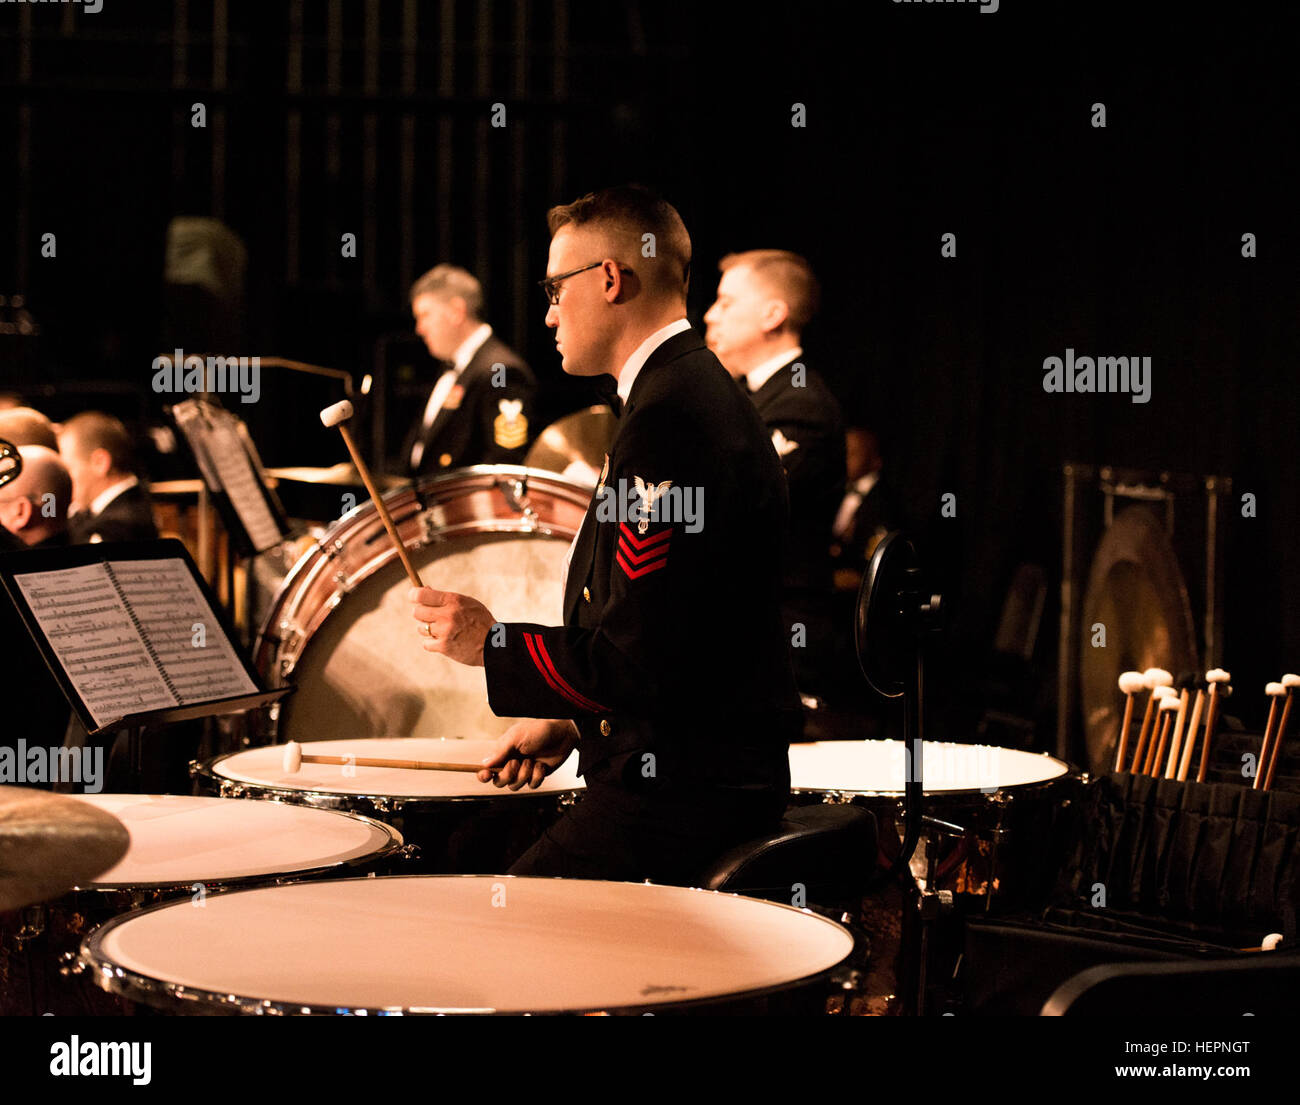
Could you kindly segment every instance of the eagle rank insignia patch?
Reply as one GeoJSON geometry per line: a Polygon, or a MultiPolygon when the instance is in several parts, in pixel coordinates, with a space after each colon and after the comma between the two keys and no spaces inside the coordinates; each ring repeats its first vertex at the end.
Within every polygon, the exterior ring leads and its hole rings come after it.
{"type": "Polygon", "coordinates": [[[515,400],[501,399],[498,404],[500,413],[494,420],[494,439],[497,445],[503,448],[513,449],[522,447],[527,442],[528,430],[527,418],[522,414],[523,400],[515,400]]]}
{"type": "Polygon", "coordinates": [[[647,537],[650,517],[656,503],[672,486],[672,480],[654,484],[634,475],[635,490],[640,500],[641,509],[635,532],[626,522],[621,522],[615,560],[629,579],[634,580],[666,566],[672,533],[671,527],[647,537]]]}

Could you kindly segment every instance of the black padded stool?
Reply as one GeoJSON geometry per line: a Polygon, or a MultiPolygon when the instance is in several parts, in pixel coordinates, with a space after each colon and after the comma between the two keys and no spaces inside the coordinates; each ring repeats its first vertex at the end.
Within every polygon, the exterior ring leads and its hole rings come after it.
{"type": "Polygon", "coordinates": [[[697,883],[701,888],[743,894],[791,905],[801,885],[804,889],[802,904],[841,908],[861,898],[876,868],[877,826],[873,813],[852,804],[822,804],[788,808],[777,831],[732,848],[702,872],[697,883]]]}

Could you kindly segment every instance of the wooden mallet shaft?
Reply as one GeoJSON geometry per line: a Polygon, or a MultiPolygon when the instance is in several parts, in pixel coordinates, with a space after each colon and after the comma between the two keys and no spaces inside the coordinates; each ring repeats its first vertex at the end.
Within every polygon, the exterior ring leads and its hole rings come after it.
{"type": "Polygon", "coordinates": [[[1213,669],[1205,674],[1209,687],[1209,699],[1204,739],[1196,782],[1205,782],[1210,758],[1214,733],[1225,694],[1221,691],[1221,685],[1226,688],[1231,674],[1221,669],[1213,669]]]}
{"type": "Polygon", "coordinates": [[[1284,675],[1282,682],[1286,689],[1286,696],[1281,718],[1274,741],[1272,753],[1270,757],[1267,773],[1262,789],[1266,791],[1270,789],[1273,781],[1275,771],[1280,755],[1281,747],[1288,723],[1294,696],[1295,688],[1300,685],[1300,677],[1293,674],[1284,675]]]}
{"type": "Polygon", "coordinates": [[[1149,754],[1140,774],[1151,776],[1156,775],[1156,766],[1158,757],[1166,747],[1170,730],[1173,720],[1173,714],[1177,707],[1177,699],[1163,699],[1159,707],[1161,716],[1158,728],[1158,739],[1153,733],[1149,754]]]}
{"type": "Polygon", "coordinates": [[[1191,763],[1206,699],[1204,690],[1198,689],[1194,702],[1186,740],[1176,774],[1176,780],[1185,781],[1191,763]]]}
{"type": "Polygon", "coordinates": [[[1143,673],[1130,671],[1122,674],[1118,681],[1119,689],[1125,696],[1125,707],[1118,740],[1114,772],[1121,772],[1127,754],[1130,730],[1134,709],[1134,695],[1145,688],[1143,673]]]}
{"type": "Polygon", "coordinates": [[[412,586],[419,588],[423,586],[402,540],[365,463],[345,423],[354,415],[351,401],[344,400],[320,411],[320,419],[326,427],[334,427],[339,430],[366,489],[394,545],[412,586]]]}
{"type": "Polygon", "coordinates": [[[1187,711],[1189,699],[1189,690],[1185,688],[1181,692],[1172,732],[1169,750],[1167,767],[1161,768],[1165,761],[1163,747],[1157,758],[1156,771],[1157,776],[1163,771],[1166,778],[1173,779],[1183,737],[1184,726],[1187,719],[1187,711]]]}
{"type": "Polygon", "coordinates": [[[1266,687],[1266,695],[1270,696],[1270,707],[1262,742],[1260,754],[1252,789],[1258,790],[1262,789],[1265,774],[1270,758],[1271,746],[1274,740],[1277,722],[1279,717],[1279,703],[1286,694],[1286,690],[1281,683],[1270,682],[1266,687]]]}
{"type": "Polygon", "coordinates": [[[482,764],[471,764],[460,762],[443,762],[347,755],[305,754],[297,741],[290,741],[284,747],[282,763],[286,773],[296,774],[303,763],[403,769],[467,772],[476,773],[485,769],[482,764]]]}

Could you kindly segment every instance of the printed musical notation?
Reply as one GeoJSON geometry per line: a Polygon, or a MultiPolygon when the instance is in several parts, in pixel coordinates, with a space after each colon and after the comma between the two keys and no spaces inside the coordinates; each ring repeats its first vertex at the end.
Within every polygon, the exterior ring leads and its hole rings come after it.
{"type": "Polygon", "coordinates": [[[107,726],[133,714],[256,693],[258,689],[248,675],[184,561],[169,559],[104,562],[73,568],[17,574],[13,577],[66,674],[98,727],[107,726]]]}

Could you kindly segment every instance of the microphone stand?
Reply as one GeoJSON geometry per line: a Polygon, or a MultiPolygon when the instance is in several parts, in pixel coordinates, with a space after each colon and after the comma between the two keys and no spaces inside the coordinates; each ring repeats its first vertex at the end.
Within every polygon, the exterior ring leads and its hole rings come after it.
{"type": "Polygon", "coordinates": [[[927,637],[941,627],[942,597],[925,591],[916,548],[900,531],[887,534],[875,550],[860,588],[856,612],[855,643],[860,667],[869,685],[885,698],[903,697],[905,776],[903,804],[903,835],[896,858],[880,882],[899,878],[903,891],[902,940],[904,1015],[924,1013],[926,980],[925,969],[929,923],[951,904],[951,892],[922,889],[909,867],[919,839],[924,818],[923,742],[924,738],[924,674],[927,637]]]}

